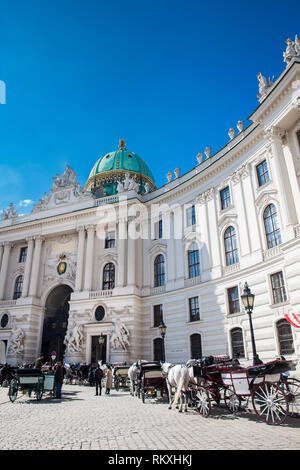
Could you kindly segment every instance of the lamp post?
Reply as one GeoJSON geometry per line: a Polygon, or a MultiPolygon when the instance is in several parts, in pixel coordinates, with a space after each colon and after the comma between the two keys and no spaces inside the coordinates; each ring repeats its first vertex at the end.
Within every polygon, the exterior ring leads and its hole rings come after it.
{"type": "Polygon", "coordinates": [[[252,321],[252,315],[254,303],[254,298],[255,298],[254,294],[252,294],[247,282],[246,282],[244,286],[244,290],[242,295],[241,296],[242,301],[247,314],[248,314],[249,318],[250,328],[252,347],[253,355],[253,365],[261,364],[261,361],[256,351],[256,347],[255,342],[253,326],[252,321]]]}
{"type": "Polygon", "coordinates": [[[160,332],[162,339],[162,350],[163,356],[162,361],[165,362],[165,342],[164,340],[167,328],[162,319],[162,321],[159,327],[160,332]]]}
{"type": "Polygon", "coordinates": [[[102,351],[103,345],[105,341],[105,338],[102,333],[101,334],[98,341],[100,346],[100,358],[102,364],[102,351]]]}

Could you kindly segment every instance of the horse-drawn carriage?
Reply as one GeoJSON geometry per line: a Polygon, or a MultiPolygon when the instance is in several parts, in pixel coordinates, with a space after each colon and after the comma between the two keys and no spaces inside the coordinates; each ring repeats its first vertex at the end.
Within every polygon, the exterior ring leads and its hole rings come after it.
{"type": "Polygon", "coordinates": [[[245,368],[228,362],[207,365],[203,360],[199,360],[193,367],[193,376],[197,378],[198,384],[191,387],[190,391],[195,406],[200,415],[207,417],[211,412],[213,402],[219,405],[222,399],[229,410],[234,413],[240,410],[242,402],[247,402],[251,398],[253,408],[259,419],[269,424],[281,424],[288,415],[289,405],[293,405],[300,397],[293,392],[287,392],[280,384],[280,374],[286,371],[293,370],[294,366],[293,361],[277,360],[245,368]]]}
{"type": "Polygon", "coordinates": [[[162,373],[161,364],[162,363],[154,361],[152,362],[144,362],[140,363],[137,372],[137,394],[140,399],[141,397],[144,404],[145,398],[150,396],[151,397],[163,396],[164,393],[167,393],[166,382],[164,377],[162,373]]]}
{"type": "Polygon", "coordinates": [[[128,371],[130,366],[128,365],[117,365],[113,367],[113,375],[114,387],[117,392],[120,388],[126,389],[130,388],[129,387],[128,371]]]}
{"type": "Polygon", "coordinates": [[[19,390],[23,395],[27,394],[30,398],[32,393],[34,393],[37,401],[41,400],[44,392],[52,392],[54,388],[54,374],[50,373],[44,373],[39,369],[33,369],[30,368],[26,369],[16,369],[14,376],[10,382],[9,387],[8,394],[11,402],[13,403],[17,398],[19,390]]]}

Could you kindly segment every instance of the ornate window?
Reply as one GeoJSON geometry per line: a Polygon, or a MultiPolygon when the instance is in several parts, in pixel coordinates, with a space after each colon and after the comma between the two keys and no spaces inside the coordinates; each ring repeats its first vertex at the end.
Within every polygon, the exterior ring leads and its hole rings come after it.
{"type": "Polygon", "coordinates": [[[187,220],[187,226],[191,226],[196,224],[196,217],[195,210],[195,206],[193,205],[192,207],[188,208],[186,212],[187,220]]]}
{"type": "Polygon", "coordinates": [[[95,317],[96,321],[102,321],[105,315],[105,310],[103,306],[98,306],[96,309],[95,313],[95,317]]]}
{"type": "Polygon", "coordinates": [[[231,314],[240,312],[240,303],[238,287],[236,285],[235,287],[229,288],[227,291],[228,300],[229,312],[231,314]]]}
{"type": "Polygon", "coordinates": [[[281,355],[288,354],[293,354],[294,352],[294,346],[293,341],[292,330],[290,324],[284,319],[277,321],[277,332],[279,344],[280,353],[281,355]]]}
{"type": "Polygon", "coordinates": [[[18,276],[15,282],[14,292],[13,297],[13,299],[17,299],[21,297],[22,293],[23,283],[23,276],[21,275],[19,276],[18,276]]]}
{"type": "Polygon", "coordinates": [[[222,210],[230,206],[231,205],[231,201],[230,190],[229,186],[226,187],[220,191],[221,208],[222,210]]]}
{"type": "Polygon", "coordinates": [[[231,343],[233,356],[234,358],[237,353],[239,353],[241,358],[244,358],[245,356],[244,348],[243,337],[242,329],[237,327],[238,328],[233,328],[230,333],[231,339],[231,343]]]}
{"type": "Polygon", "coordinates": [[[114,289],[115,285],[115,267],[113,263],[109,263],[105,265],[103,271],[103,290],[109,290],[114,289]]]}
{"type": "Polygon", "coordinates": [[[165,265],[164,256],[161,254],[155,258],[154,265],[154,287],[164,286],[165,284],[165,265]]]}
{"type": "Polygon", "coordinates": [[[154,361],[162,361],[163,359],[163,342],[162,338],[155,338],[153,342],[154,357],[154,361]]]}
{"type": "Polygon", "coordinates": [[[115,246],[115,232],[108,232],[106,233],[105,242],[105,248],[114,248],[115,246]]]}
{"type": "Polygon", "coordinates": [[[282,271],[276,273],[271,275],[271,280],[273,299],[274,304],[278,304],[287,301],[287,297],[285,285],[282,271]]]}
{"type": "Polygon", "coordinates": [[[198,248],[196,244],[193,244],[190,250],[188,250],[188,266],[189,278],[193,278],[199,276],[200,274],[200,261],[199,252],[198,248]]]}
{"type": "Polygon", "coordinates": [[[19,263],[24,263],[26,261],[27,255],[27,247],[22,247],[20,250],[19,263]]]}
{"type": "Polygon", "coordinates": [[[228,266],[239,262],[238,250],[237,246],[236,233],[235,228],[231,226],[226,229],[224,236],[226,264],[228,266]]]}
{"type": "Polygon", "coordinates": [[[0,321],[1,328],[5,328],[8,325],[9,319],[8,315],[5,313],[4,313],[1,318],[1,323],[0,321]]]}
{"type": "Polygon", "coordinates": [[[268,161],[264,160],[258,165],[257,165],[256,169],[258,181],[259,186],[262,186],[270,180],[267,162],[268,161]]]}
{"type": "Polygon", "coordinates": [[[278,223],[278,217],[276,208],[274,204],[269,204],[264,212],[264,222],[267,241],[268,249],[278,245],[282,243],[280,231],[278,223]]]}
{"type": "Polygon", "coordinates": [[[191,335],[190,340],[191,359],[197,359],[202,358],[202,352],[201,335],[196,333],[196,334],[191,335]]]}
{"type": "Polygon", "coordinates": [[[155,327],[159,327],[162,322],[163,318],[163,305],[161,304],[157,305],[154,305],[153,310],[154,317],[153,326],[155,327]]]}
{"type": "Polygon", "coordinates": [[[193,298],[189,298],[189,307],[190,321],[196,321],[200,320],[199,298],[200,297],[191,297],[193,298]]]}

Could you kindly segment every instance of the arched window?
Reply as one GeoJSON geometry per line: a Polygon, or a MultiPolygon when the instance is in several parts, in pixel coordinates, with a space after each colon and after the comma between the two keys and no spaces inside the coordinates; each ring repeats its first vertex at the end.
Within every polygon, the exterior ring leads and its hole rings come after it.
{"type": "Polygon", "coordinates": [[[162,361],[163,359],[163,343],[162,338],[155,338],[153,342],[154,357],[154,361],[162,361]]]}
{"type": "Polygon", "coordinates": [[[239,262],[238,250],[237,246],[236,233],[235,228],[231,226],[226,229],[224,236],[225,254],[226,260],[226,264],[227,266],[232,265],[239,262]]]}
{"type": "Polygon", "coordinates": [[[165,265],[164,256],[161,254],[155,258],[154,265],[154,287],[157,287],[165,285],[165,265]]]}
{"type": "Polygon", "coordinates": [[[294,348],[292,332],[291,326],[288,322],[288,321],[284,319],[277,321],[277,331],[280,353],[281,355],[288,354],[293,354],[294,352],[294,348]]]}
{"type": "Polygon", "coordinates": [[[230,333],[231,337],[231,343],[233,356],[234,358],[237,353],[239,353],[241,358],[244,358],[245,356],[244,348],[243,337],[242,329],[237,327],[238,328],[233,328],[230,333]]]}
{"type": "Polygon", "coordinates": [[[188,264],[189,278],[193,278],[199,276],[200,274],[200,259],[198,246],[194,243],[188,251],[188,264]]]}
{"type": "Polygon", "coordinates": [[[21,297],[22,293],[23,283],[23,276],[21,275],[19,276],[18,276],[15,282],[14,292],[13,297],[13,299],[17,299],[21,297]]]}
{"type": "Polygon", "coordinates": [[[109,263],[105,265],[103,271],[103,290],[109,290],[114,289],[115,285],[115,267],[113,263],[109,263]]]}
{"type": "Polygon", "coordinates": [[[201,335],[196,333],[196,334],[191,335],[190,339],[190,343],[191,359],[197,359],[202,358],[202,352],[201,335]]]}
{"type": "Polygon", "coordinates": [[[263,215],[268,248],[271,248],[278,245],[282,243],[279,225],[278,224],[278,216],[276,208],[274,204],[269,204],[265,210],[263,215]]]}

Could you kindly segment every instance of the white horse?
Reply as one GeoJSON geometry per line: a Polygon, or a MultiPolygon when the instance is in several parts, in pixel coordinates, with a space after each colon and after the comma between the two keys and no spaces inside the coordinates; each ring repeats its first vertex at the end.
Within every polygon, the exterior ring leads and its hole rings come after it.
{"type": "Polygon", "coordinates": [[[136,385],[137,375],[137,371],[141,363],[145,363],[148,361],[144,360],[139,360],[137,361],[131,365],[128,371],[128,375],[130,382],[130,393],[133,397],[134,396],[137,394],[136,385]]]}
{"type": "Polygon", "coordinates": [[[176,407],[180,397],[180,403],[179,412],[182,412],[183,406],[183,401],[185,404],[184,411],[187,411],[187,405],[188,401],[187,396],[188,387],[190,379],[188,367],[184,364],[180,364],[174,365],[170,363],[163,363],[161,367],[163,375],[166,379],[167,386],[168,390],[169,400],[169,409],[171,409],[173,404],[176,407]],[[172,389],[174,386],[176,390],[173,403],[172,402],[172,389]]]}

